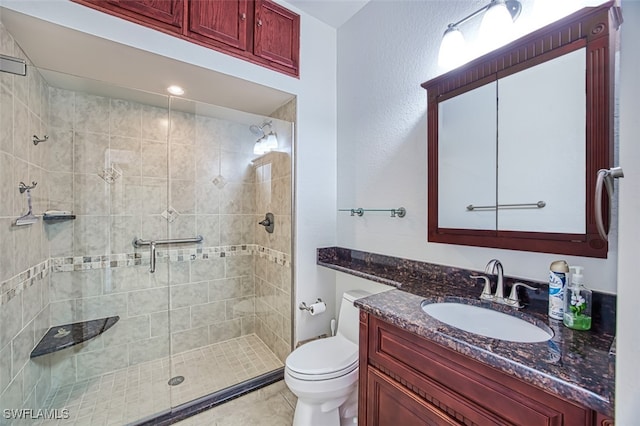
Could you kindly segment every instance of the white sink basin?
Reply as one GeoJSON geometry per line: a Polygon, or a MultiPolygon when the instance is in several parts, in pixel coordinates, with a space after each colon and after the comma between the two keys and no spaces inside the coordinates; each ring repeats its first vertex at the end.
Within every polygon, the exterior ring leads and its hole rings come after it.
{"type": "Polygon", "coordinates": [[[473,333],[488,337],[507,341],[531,343],[548,341],[553,336],[552,331],[548,331],[522,319],[500,312],[477,306],[454,302],[428,303],[424,302],[422,306],[423,311],[432,317],[448,325],[473,333]]]}

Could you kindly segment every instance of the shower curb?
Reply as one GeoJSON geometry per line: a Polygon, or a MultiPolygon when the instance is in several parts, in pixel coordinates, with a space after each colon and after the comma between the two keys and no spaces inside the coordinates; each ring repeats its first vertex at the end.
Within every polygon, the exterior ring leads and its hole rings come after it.
{"type": "Polygon", "coordinates": [[[168,412],[144,419],[140,421],[129,424],[129,426],[165,426],[173,424],[193,416],[227,402],[282,380],[284,379],[284,367],[238,384],[176,407],[168,412]]]}

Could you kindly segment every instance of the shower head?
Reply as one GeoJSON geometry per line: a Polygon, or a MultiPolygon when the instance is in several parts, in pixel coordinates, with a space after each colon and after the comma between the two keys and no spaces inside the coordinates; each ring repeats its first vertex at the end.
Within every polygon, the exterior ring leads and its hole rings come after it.
{"type": "Polygon", "coordinates": [[[272,125],[272,120],[266,120],[260,125],[250,125],[249,130],[255,135],[260,137],[261,138],[265,136],[266,134],[264,130],[264,126],[269,126],[270,129],[272,125]]]}
{"type": "Polygon", "coordinates": [[[259,136],[264,134],[264,132],[262,130],[262,128],[256,125],[251,125],[250,127],[250,131],[255,135],[259,136]]]}

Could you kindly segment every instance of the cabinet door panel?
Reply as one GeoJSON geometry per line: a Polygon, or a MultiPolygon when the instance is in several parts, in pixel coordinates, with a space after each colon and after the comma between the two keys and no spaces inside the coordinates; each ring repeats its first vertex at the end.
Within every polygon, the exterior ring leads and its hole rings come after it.
{"type": "MultiPolygon", "coordinates": [[[[122,9],[150,19],[162,23],[178,28],[182,28],[183,16],[183,0],[109,0],[105,2],[122,9]]],[[[93,3],[100,3],[95,1],[93,3]]],[[[153,22],[148,20],[146,22],[153,22]]]]}
{"type": "Polygon", "coordinates": [[[431,426],[462,425],[436,407],[429,404],[374,369],[368,368],[368,406],[367,421],[369,426],[431,426]]]}
{"type": "Polygon", "coordinates": [[[447,186],[438,192],[438,214],[439,226],[445,228],[456,228],[490,230],[496,230],[496,193],[497,143],[496,132],[497,108],[497,87],[495,81],[450,99],[440,102],[438,117],[439,121],[438,180],[447,186]],[[471,205],[475,205],[476,209],[467,209],[471,205]]]}
{"type": "Polygon", "coordinates": [[[375,318],[371,318],[369,325],[368,360],[372,364],[393,377],[397,378],[426,399],[436,401],[449,412],[454,412],[476,424],[544,426],[554,425],[583,426],[590,423],[590,411],[568,401],[552,396],[544,391],[453,351],[421,338],[375,318]]]}
{"type": "Polygon", "coordinates": [[[586,134],[586,49],[583,48],[514,74],[498,79],[498,179],[497,192],[499,205],[512,204],[546,202],[545,208],[500,209],[498,215],[498,230],[579,234],[586,234],[586,150],[585,146],[586,134]]]}
{"type": "Polygon", "coordinates": [[[247,0],[200,0],[189,2],[189,12],[190,16],[189,25],[189,29],[191,32],[212,40],[218,41],[227,45],[243,50],[247,49],[247,32],[248,4],[247,0]]]}
{"type": "Polygon", "coordinates": [[[254,54],[262,58],[283,66],[297,71],[298,67],[299,46],[300,16],[288,10],[277,4],[267,0],[257,0],[255,14],[254,54]]]}

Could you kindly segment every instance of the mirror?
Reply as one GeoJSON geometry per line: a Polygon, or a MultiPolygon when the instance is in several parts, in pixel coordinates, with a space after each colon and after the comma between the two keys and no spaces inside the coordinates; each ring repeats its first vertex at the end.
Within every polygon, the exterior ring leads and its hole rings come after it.
{"type": "Polygon", "coordinates": [[[607,257],[607,243],[598,236],[593,213],[595,181],[598,169],[611,167],[613,136],[613,73],[616,31],[621,21],[618,8],[611,2],[595,8],[587,8],[422,85],[428,92],[428,213],[429,241],[435,242],[596,257],[607,257]]]}

